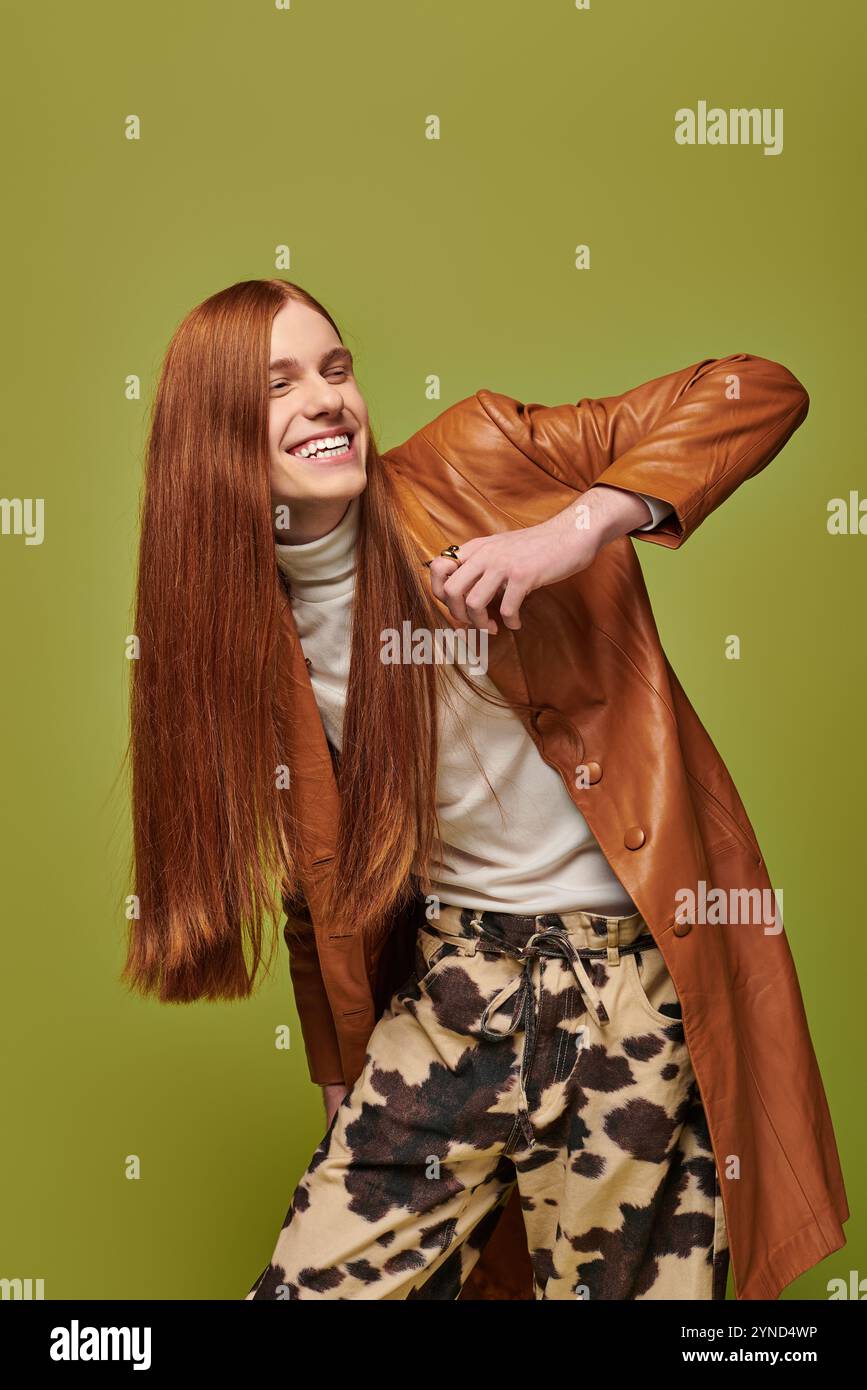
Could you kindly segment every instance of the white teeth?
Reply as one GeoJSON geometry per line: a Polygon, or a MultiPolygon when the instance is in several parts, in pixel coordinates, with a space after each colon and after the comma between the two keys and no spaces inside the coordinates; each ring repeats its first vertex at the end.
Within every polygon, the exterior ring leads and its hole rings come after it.
{"type": "Polygon", "coordinates": [[[309,444],[290,451],[299,457],[306,458],[325,453],[333,454],[345,452],[349,446],[349,438],[347,434],[340,434],[311,441],[309,444]]]}

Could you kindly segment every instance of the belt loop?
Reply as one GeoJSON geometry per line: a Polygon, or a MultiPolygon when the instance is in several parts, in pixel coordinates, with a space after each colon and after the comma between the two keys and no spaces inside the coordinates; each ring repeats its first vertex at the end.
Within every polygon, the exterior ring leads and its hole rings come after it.
{"type": "Polygon", "coordinates": [[[609,965],[620,965],[620,939],[620,918],[606,918],[607,928],[607,961],[609,965]]]}
{"type": "Polygon", "coordinates": [[[484,924],[482,920],[482,914],[478,912],[474,912],[469,924],[470,928],[475,930],[472,934],[469,954],[474,957],[479,950],[484,931],[484,924]]]}

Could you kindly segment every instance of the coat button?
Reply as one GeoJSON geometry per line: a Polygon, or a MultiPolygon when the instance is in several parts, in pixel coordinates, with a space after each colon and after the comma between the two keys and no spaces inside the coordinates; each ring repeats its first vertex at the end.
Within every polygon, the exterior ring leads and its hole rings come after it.
{"type": "Polygon", "coordinates": [[[688,921],[678,921],[674,923],[673,931],[675,936],[682,937],[690,933],[692,929],[692,923],[688,921]]]}
{"type": "Polygon", "coordinates": [[[625,847],[631,850],[635,850],[641,847],[645,843],[646,837],[645,833],[641,827],[634,826],[627,829],[624,838],[624,843],[625,847]]]}
{"type": "Polygon", "coordinates": [[[602,777],[602,767],[598,762],[592,761],[585,764],[587,780],[589,784],[594,784],[600,781],[602,777]]]}

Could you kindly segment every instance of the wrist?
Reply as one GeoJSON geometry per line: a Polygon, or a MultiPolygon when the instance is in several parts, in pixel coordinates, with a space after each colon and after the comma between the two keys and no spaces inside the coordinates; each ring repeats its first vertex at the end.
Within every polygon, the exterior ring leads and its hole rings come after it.
{"type": "Polygon", "coordinates": [[[578,500],[589,512],[589,533],[595,539],[597,551],[613,540],[628,534],[652,520],[652,514],[646,502],[637,494],[624,489],[603,484],[595,484],[578,500]]]}

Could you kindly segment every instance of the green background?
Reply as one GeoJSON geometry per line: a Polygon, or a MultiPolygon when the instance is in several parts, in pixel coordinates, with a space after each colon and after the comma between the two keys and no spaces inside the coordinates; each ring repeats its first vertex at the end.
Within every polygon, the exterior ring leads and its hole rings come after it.
{"type": "Polygon", "coordinates": [[[827,1279],[864,1267],[864,928],[862,920],[865,537],[827,534],[827,500],[863,486],[864,7],[807,0],[734,0],[722,7],[672,0],[601,3],[429,0],[296,0],[285,13],[266,0],[38,5],[3,3],[4,246],[3,495],[46,498],[45,544],[0,536],[5,669],[2,834],[4,1102],[0,1276],[44,1278],[46,1298],[242,1298],[269,1259],[295,1184],[325,1128],[320,1093],[309,1083],[282,939],[272,975],[247,1003],[168,1006],[131,997],[117,980],[124,958],[129,816],[120,764],[126,736],[127,660],[146,411],[166,343],[188,309],[228,283],[274,273],[274,247],[292,247],[288,271],[331,309],[353,351],[381,449],[399,442],[450,403],[483,387],[550,404],[620,391],[703,358],[744,351],[782,361],[811,393],[809,418],[768,470],[741,488],[680,552],[638,545],[667,653],[735,778],[784,901],[785,918],[841,1150],[851,1207],[847,1246],[788,1287],[782,1297],[824,1299],[827,1279]],[[771,158],[758,147],[677,147],[673,138],[675,108],[708,104],[785,108],[784,153],[771,158]],[[427,374],[442,376],[442,401],[424,399],[427,374]],[[591,270],[574,269],[575,244],[591,245],[591,270]],[[142,401],[124,399],[127,374],[141,375],[142,401]],[[274,1028],[289,1022],[293,1047],[277,1052],[274,1028]],[[741,660],[724,659],[727,634],[741,635],[741,660]],[[124,1178],[126,1155],[141,1156],[142,1180],[124,1178]],[[123,120],[140,115],[142,140],[124,139],[123,120]],[[429,113],[442,120],[440,141],[423,138],[429,113]]]}

